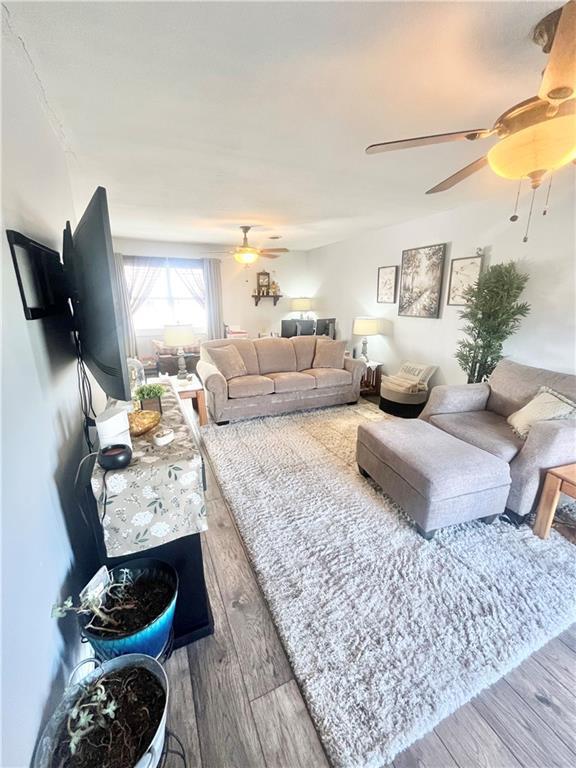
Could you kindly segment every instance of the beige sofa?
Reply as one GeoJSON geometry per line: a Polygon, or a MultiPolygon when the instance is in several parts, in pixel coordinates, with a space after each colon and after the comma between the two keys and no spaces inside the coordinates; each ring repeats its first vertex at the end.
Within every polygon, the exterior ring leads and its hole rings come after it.
{"type": "Polygon", "coordinates": [[[572,419],[541,421],[533,425],[526,439],[517,437],[505,419],[525,405],[538,393],[540,387],[548,387],[572,400],[576,400],[576,376],[524,365],[504,358],[497,365],[487,382],[461,385],[441,385],[434,388],[420,418],[458,439],[475,446],[499,458],[510,465],[511,485],[506,507],[523,518],[533,510],[547,469],[576,462],[576,421],[572,419]]]}
{"type": "Polygon", "coordinates": [[[366,368],[364,361],[343,357],[341,367],[315,367],[317,341],[321,346],[327,343],[338,344],[330,340],[319,341],[324,337],[301,336],[289,339],[268,337],[254,340],[244,339],[222,339],[205,342],[201,346],[197,372],[205,388],[208,408],[213,420],[220,424],[229,421],[319,407],[357,402],[360,392],[360,383],[366,368]],[[226,379],[209,355],[212,348],[235,346],[244,363],[247,374],[226,379]]]}

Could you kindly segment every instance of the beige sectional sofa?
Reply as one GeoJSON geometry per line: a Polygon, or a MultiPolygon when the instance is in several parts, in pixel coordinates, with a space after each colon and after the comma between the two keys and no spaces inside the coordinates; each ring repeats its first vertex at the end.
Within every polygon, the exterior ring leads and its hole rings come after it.
{"type": "Polygon", "coordinates": [[[359,398],[361,381],[366,367],[363,361],[344,356],[344,342],[337,342],[325,337],[300,336],[289,339],[268,337],[254,340],[244,339],[222,339],[205,342],[201,346],[197,372],[205,388],[208,408],[213,420],[219,423],[248,418],[332,405],[356,402],[359,398]],[[240,356],[230,352],[229,347],[234,347],[240,356]]]}

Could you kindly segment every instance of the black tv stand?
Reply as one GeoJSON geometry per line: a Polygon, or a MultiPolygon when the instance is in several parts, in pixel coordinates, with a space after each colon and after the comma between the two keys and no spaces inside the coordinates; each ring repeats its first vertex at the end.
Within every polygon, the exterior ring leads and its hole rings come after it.
{"type": "MultiPolygon", "coordinates": [[[[179,589],[174,620],[174,649],[179,648],[213,633],[214,627],[213,618],[205,583],[201,539],[200,534],[191,534],[145,551],[145,556],[162,560],[172,565],[178,573],[179,581],[179,589]]],[[[91,530],[97,553],[98,567],[105,565],[109,568],[143,556],[142,551],[110,559],[107,555],[96,503],[90,484],[95,457],[91,457],[82,464],[77,483],[77,497],[91,530]]]]}

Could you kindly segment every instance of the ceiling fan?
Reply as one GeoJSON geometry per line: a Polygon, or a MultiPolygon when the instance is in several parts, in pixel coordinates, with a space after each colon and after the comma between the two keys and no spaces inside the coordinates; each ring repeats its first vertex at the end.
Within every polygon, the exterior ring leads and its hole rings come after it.
{"type": "Polygon", "coordinates": [[[260,257],[272,259],[278,258],[280,254],[289,252],[288,248],[258,248],[251,246],[248,242],[248,233],[252,227],[248,225],[239,227],[243,233],[243,240],[242,245],[238,246],[232,251],[225,252],[233,256],[236,261],[244,265],[248,265],[254,263],[260,257]]]}
{"type": "Polygon", "coordinates": [[[549,14],[536,25],[533,34],[533,41],[542,46],[544,52],[549,54],[538,95],[514,105],[500,116],[491,129],[474,129],[419,137],[370,145],[365,150],[367,154],[371,154],[467,139],[471,141],[496,136],[498,141],[486,154],[453,174],[426,192],[430,194],[447,190],[488,165],[496,174],[509,179],[530,178],[533,190],[539,186],[544,175],[576,160],[576,0],[570,0],[564,6],[549,14]]]}

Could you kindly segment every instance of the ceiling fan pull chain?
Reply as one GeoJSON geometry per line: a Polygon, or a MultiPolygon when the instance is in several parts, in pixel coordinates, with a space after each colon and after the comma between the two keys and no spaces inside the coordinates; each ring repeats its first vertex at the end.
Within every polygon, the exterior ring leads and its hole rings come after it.
{"type": "Polygon", "coordinates": [[[544,216],[546,216],[548,211],[549,206],[549,202],[551,190],[553,176],[551,173],[545,202],[545,205],[542,214],[544,216]]]}
{"type": "Polygon", "coordinates": [[[524,243],[528,242],[528,236],[531,220],[536,191],[535,187],[532,192],[532,196],[530,206],[527,224],[526,231],[523,240],[524,243]]]}
{"type": "Polygon", "coordinates": [[[515,222],[517,221],[519,217],[517,212],[518,210],[519,198],[521,189],[522,179],[519,180],[519,181],[516,198],[513,215],[509,217],[511,222],[515,222]]]}

